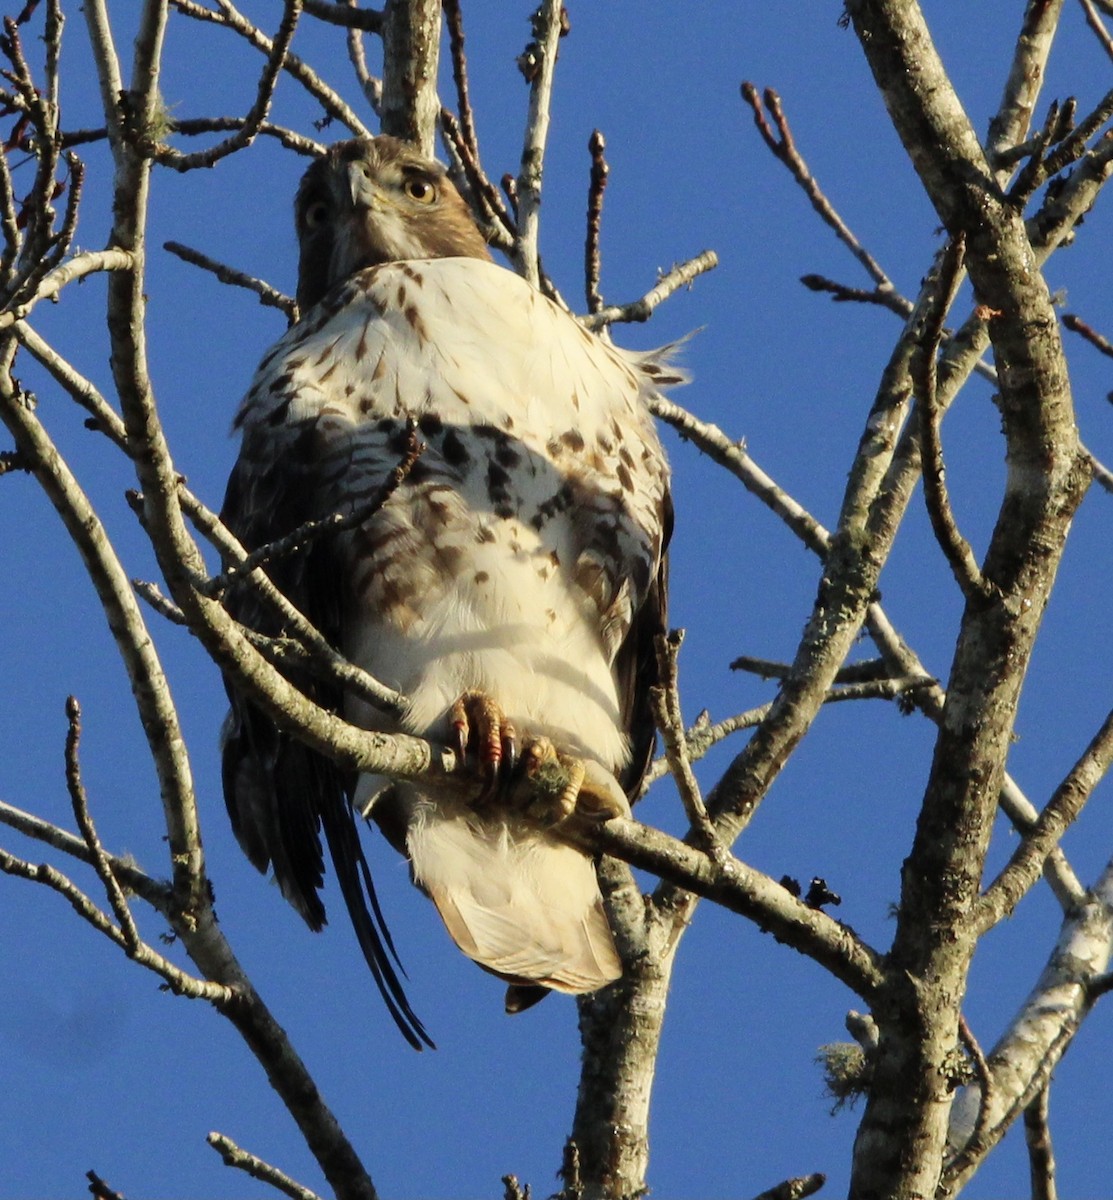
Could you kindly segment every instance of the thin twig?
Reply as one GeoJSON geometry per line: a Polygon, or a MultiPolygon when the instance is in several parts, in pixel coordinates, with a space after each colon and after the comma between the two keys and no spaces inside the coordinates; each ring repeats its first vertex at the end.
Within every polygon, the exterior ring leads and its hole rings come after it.
{"type": "MultiPolygon", "coordinates": [[[[242,128],[246,121],[244,117],[220,116],[175,120],[171,122],[170,133],[185,136],[197,136],[209,133],[232,131],[242,128]]],[[[285,127],[262,121],[256,131],[258,135],[270,137],[278,141],[285,147],[307,157],[319,157],[326,149],[322,143],[285,127]]],[[[105,140],[109,135],[109,129],[103,127],[72,130],[60,134],[62,148],[66,148],[105,140]]]]}
{"type": "MultiPolygon", "coordinates": [[[[875,601],[867,609],[866,626],[871,638],[892,671],[902,671],[927,677],[927,672],[918,656],[893,627],[881,605],[875,601]]],[[[1054,846],[1044,861],[1043,870],[1051,890],[1065,912],[1069,912],[1084,900],[1086,892],[1059,846],[1054,846]]],[[[1012,777],[1006,772],[1003,777],[999,801],[1003,812],[1018,831],[1027,835],[1035,826],[1040,814],[1012,777]]],[[[941,722],[946,695],[945,689],[937,683],[931,683],[910,693],[911,700],[921,712],[937,725],[941,722]]]]}
{"type": "Polygon", "coordinates": [[[797,149],[778,94],[771,88],[766,88],[761,98],[754,83],[744,82],[741,86],[742,97],[752,109],[756,127],[769,149],[787,168],[807,196],[814,209],[862,265],[881,291],[893,291],[893,284],[881,267],[862,245],[839,215],[825,195],[797,149]],[[762,98],[776,125],[776,135],[770,126],[762,106],[762,98]]]}
{"type": "Polygon", "coordinates": [[[607,306],[580,319],[588,329],[596,330],[613,323],[647,322],[660,303],[702,274],[715,268],[718,264],[718,256],[713,250],[707,250],[693,258],[676,266],[660,277],[655,287],[639,299],[622,306],[607,306]]]}
{"type": "Polygon", "coordinates": [[[937,355],[944,321],[961,281],[966,239],[961,234],[951,242],[942,258],[933,303],[929,306],[912,372],[917,392],[925,501],[933,530],[957,582],[968,600],[987,600],[991,594],[970,546],[958,529],[948,496],[939,430],[941,410],[937,395],[937,355]]]}
{"type": "Polygon", "coordinates": [[[47,273],[38,285],[33,295],[14,307],[0,313],[0,330],[6,329],[29,314],[35,305],[45,299],[53,299],[67,284],[94,273],[108,271],[126,271],[134,268],[135,260],[133,255],[122,249],[113,248],[100,251],[87,251],[80,253],[47,273]]]}
{"type": "Polygon", "coordinates": [[[829,279],[821,275],[810,273],[801,277],[800,282],[809,290],[828,293],[835,302],[852,302],[872,304],[887,308],[902,317],[907,317],[913,308],[912,303],[894,289],[877,287],[870,290],[851,287],[829,279]]]}
{"type": "MultiPolygon", "coordinates": [[[[293,77],[322,107],[328,116],[342,123],[357,137],[370,137],[372,132],[336,91],[330,87],[303,61],[295,55],[286,53],[281,69],[293,77]]],[[[217,0],[220,7],[219,12],[191,0],[169,0],[173,7],[184,15],[222,26],[236,33],[265,55],[272,55],[273,42],[227,0],[217,0]]]]}
{"type": "Polygon", "coordinates": [[[456,117],[446,109],[442,109],[440,116],[443,139],[450,156],[454,158],[467,186],[464,190],[469,196],[474,214],[487,242],[508,253],[512,252],[517,234],[517,222],[496,188],[489,180],[465,139],[456,117]]]}
{"type": "Polygon", "coordinates": [[[1106,28],[1100,14],[1092,0],[1079,0],[1084,12],[1087,23],[1090,27],[1108,56],[1113,59],[1113,37],[1106,28]]]}
{"type": "MultiPolygon", "coordinates": [[[[303,642],[318,664],[348,691],[383,711],[398,714],[406,710],[407,699],[396,691],[387,687],[343,657],[274,584],[261,568],[242,578],[254,588],[258,596],[282,618],[283,626],[290,634],[303,642]]],[[[233,565],[247,558],[247,551],[216,514],[185,489],[183,484],[178,487],[183,510],[200,533],[233,565]]]]}
{"type": "Polygon", "coordinates": [[[530,95],[524,142],[516,190],[517,198],[518,232],[514,256],[516,268],[532,286],[540,287],[541,275],[538,252],[539,222],[543,168],[550,117],[550,108],[559,39],[567,29],[567,18],[560,0],[543,0],[531,19],[534,39],[519,59],[519,65],[530,84],[530,95]]]}
{"type": "Polygon", "coordinates": [[[89,1182],[89,1191],[95,1200],[125,1200],[124,1194],[112,1189],[94,1170],[86,1171],[86,1177],[89,1182]]]}
{"type": "Polygon", "coordinates": [[[186,262],[210,272],[222,283],[247,289],[258,295],[261,304],[281,310],[292,325],[298,318],[298,308],[295,300],[264,281],[222,263],[196,250],[175,241],[163,243],[163,248],[186,262]]]}
{"type": "Polygon", "coordinates": [[[994,1082],[986,1057],[977,1039],[961,1012],[958,1018],[958,1031],[960,1040],[972,1063],[979,1092],[979,1107],[970,1141],[974,1144],[980,1144],[984,1138],[990,1121],[994,1082]]]}
{"type": "Polygon", "coordinates": [[[293,1200],[322,1200],[317,1194],[294,1180],[279,1169],[241,1148],[230,1137],[215,1131],[208,1134],[206,1141],[220,1154],[225,1165],[244,1171],[253,1178],[269,1184],[293,1200]]]}
{"type": "Polygon", "coordinates": [[[165,619],[174,624],[184,627],[188,627],[188,621],[181,609],[174,602],[164,595],[156,583],[133,577],[132,585],[137,594],[156,612],[165,619]]]}
{"type": "Polygon", "coordinates": [[[1031,1200],[1057,1200],[1056,1167],[1049,1122],[1049,1095],[1050,1085],[1045,1085],[1025,1108],[1023,1119],[1025,1138],[1029,1160],[1031,1200]]]}
{"type": "Polygon", "coordinates": [[[381,118],[383,98],[383,82],[381,78],[374,76],[368,67],[364,43],[364,32],[355,27],[347,29],[346,40],[349,60],[361,90],[372,110],[381,118]]]}
{"type": "MultiPolygon", "coordinates": [[[[93,865],[93,855],[87,843],[70,832],[25,811],[0,801],[0,823],[27,837],[40,842],[89,865],[93,865]]],[[[105,851],[107,861],[115,878],[129,891],[133,892],[165,917],[169,915],[172,897],[169,885],[146,874],[131,860],[114,856],[105,851]]]]}
{"type": "Polygon", "coordinates": [[[826,1175],[819,1173],[813,1173],[808,1175],[786,1179],[774,1187],[759,1194],[753,1200],[803,1200],[819,1191],[824,1185],[826,1181],[826,1175]]]}
{"type": "Polygon", "coordinates": [[[605,157],[606,142],[601,130],[595,129],[589,140],[588,147],[592,161],[588,197],[585,248],[585,295],[588,314],[596,314],[603,308],[603,298],[600,291],[601,258],[600,253],[600,239],[603,202],[609,174],[609,166],[605,157]]]}
{"type": "Polygon", "coordinates": [[[692,441],[700,450],[733,474],[754,495],[785,523],[806,547],[822,558],[826,556],[830,538],[829,531],[757,465],[747,452],[744,443],[734,441],[716,425],[702,420],[666,397],[654,396],[648,403],[654,415],[674,428],[683,439],[692,441]]]}
{"type": "Polygon", "coordinates": [[[1071,768],[1036,819],[1025,832],[1023,838],[998,876],[983,892],[974,915],[979,932],[983,932],[1014,911],[1016,905],[1039,875],[1050,852],[1057,847],[1067,829],[1076,819],[1113,762],[1113,711],[1111,711],[1078,760],[1071,768]]]}
{"type": "Polygon", "coordinates": [[[294,554],[325,535],[335,535],[361,525],[382,508],[405,480],[425,448],[417,437],[416,423],[411,421],[407,433],[407,445],[403,456],[371,498],[345,514],[334,513],[324,518],[307,521],[283,537],[251,551],[242,562],[235,563],[229,570],[198,583],[198,590],[209,597],[217,597],[242,578],[271,561],[294,554]]]}
{"type": "Polygon", "coordinates": [[[79,748],[81,733],[81,708],[75,696],[69,696],[66,706],[68,725],[65,752],[65,774],[72,807],[76,821],[92,857],[93,866],[104,887],[111,907],[119,925],[125,946],[130,956],[135,956],[139,951],[141,939],[122,888],[113,872],[111,863],[99,839],[89,808],[87,795],[82,779],[79,758],[79,748]]]}
{"type": "Polygon", "coordinates": [[[678,693],[678,656],[683,637],[683,630],[673,630],[666,636],[657,637],[655,644],[659,683],[650,689],[650,699],[665,748],[665,754],[693,833],[699,840],[708,854],[721,866],[726,861],[726,851],[708,815],[699,786],[691,766],[678,693]]]}
{"type": "Polygon", "coordinates": [[[163,978],[173,993],[193,999],[203,999],[218,1006],[225,1006],[233,1000],[232,988],[190,975],[172,963],[145,942],[132,947],[124,934],[87,894],[78,887],[65,875],[49,864],[33,864],[0,849],[0,872],[43,885],[61,895],[84,921],[123,949],[131,959],[163,978]]]}
{"type": "Polygon", "coordinates": [[[383,17],[380,11],[356,7],[355,0],[349,0],[349,3],[332,3],[327,0],[302,0],[305,12],[318,19],[353,30],[368,33],[377,33],[381,31],[383,17]]]}
{"type": "Polygon", "coordinates": [[[1048,147],[1062,142],[1073,130],[1078,103],[1072,98],[1060,105],[1057,100],[1051,104],[1043,126],[1026,144],[1030,156],[1007,194],[1017,208],[1022,208],[1046,178],[1044,156],[1048,147]]]}
{"type": "Polygon", "coordinates": [[[1094,482],[1108,492],[1113,494],[1113,471],[1097,460],[1088,450],[1082,449],[1089,463],[1093,476],[1094,482]]]}
{"type": "Polygon", "coordinates": [[[159,162],[181,172],[199,168],[208,168],[227,156],[250,145],[257,135],[269,112],[278,79],[284,67],[302,9],[303,0],[284,0],[282,20],[267,53],[267,60],[257,85],[256,98],[238,130],[222,142],[197,153],[184,154],[164,144],[157,146],[157,158],[159,162]]]}
{"type": "MultiPolygon", "coordinates": [[[[839,669],[835,676],[834,684],[895,681],[888,666],[882,658],[875,658],[870,660],[845,665],[839,669]]],[[[791,664],[749,656],[739,656],[729,664],[730,670],[738,670],[757,675],[762,678],[784,679],[792,669],[791,664]]]]}
{"type": "Polygon", "coordinates": [[[1113,357],[1113,342],[1095,330],[1087,323],[1075,314],[1068,313],[1063,315],[1062,322],[1065,327],[1081,336],[1101,352],[1109,357],[1113,357]]]}
{"type": "MultiPolygon", "coordinates": [[[[715,745],[734,733],[757,726],[767,717],[772,708],[772,702],[745,711],[713,724],[704,711],[685,733],[688,757],[693,762],[699,760],[715,745]]],[[[926,688],[936,686],[936,681],[925,675],[910,675],[876,680],[865,680],[831,688],[824,698],[824,704],[867,699],[896,699],[915,694],[926,688]]],[[[647,773],[642,788],[642,794],[655,782],[670,771],[667,759],[662,756],[654,761],[647,773]]]]}
{"type": "Polygon", "coordinates": [[[19,228],[12,180],[6,154],[0,151],[0,231],[3,235],[4,247],[0,260],[0,287],[7,289],[22,246],[23,238],[19,228]]]}

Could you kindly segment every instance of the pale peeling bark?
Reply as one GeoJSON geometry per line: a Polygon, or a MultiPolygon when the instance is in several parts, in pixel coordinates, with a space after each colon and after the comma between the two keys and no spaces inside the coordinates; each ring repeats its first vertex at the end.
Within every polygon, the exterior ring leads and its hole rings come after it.
{"type": "Polygon", "coordinates": [[[905,864],[900,912],[890,960],[890,977],[873,1012],[881,1031],[873,1082],[855,1148],[851,1195],[861,1200],[932,1197],[940,1181],[950,1108],[960,1062],[958,1043],[959,1008],[977,937],[975,914],[983,866],[1012,732],[1019,691],[1073,515],[1090,479],[1078,444],[1065,365],[1051,301],[1019,214],[1001,197],[975,133],[952,90],[917,5],[909,0],[854,0],[847,6],[891,118],[940,217],[953,235],[967,238],[967,266],[979,300],[987,309],[998,375],[1009,468],[1002,509],[981,571],[992,595],[968,599],[952,667],[940,731],[913,849],[905,864]]]}
{"type": "Polygon", "coordinates": [[[976,1083],[965,1088],[953,1106],[948,1140],[954,1151],[943,1179],[949,1191],[955,1193],[968,1181],[1017,1116],[1045,1087],[1055,1066],[1065,1052],[1094,1001],[1092,986],[1108,970],[1113,948],[1113,864],[1109,865],[1084,902],[1068,916],[1047,966],[1011,1024],[988,1056],[991,1084],[983,1101],[983,1089],[976,1083]]]}
{"type": "Polygon", "coordinates": [[[628,869],[608,859],[601,868],[624,971],[622,978],[606,989],[580,998],[579,1008],[583,1061],[575,1116],[570,1140],[574,1172],[566,1161],[564,1195],[581,1200],[630,1200],[645,1193],[649,1153],[648,1121],[650,1101],[676,946],[660,919],[646,912],[643,899],[628,869]]]}
{"type": "Polygon", "coordinates": [[[440,107],[437,91],[437,75],[440,41],[441,6],[439,0],[387,0],[383,14],[384,69],[381,118],[382,132],[415,144],[426,157],[435,157],[435,136],[440,107]]]}

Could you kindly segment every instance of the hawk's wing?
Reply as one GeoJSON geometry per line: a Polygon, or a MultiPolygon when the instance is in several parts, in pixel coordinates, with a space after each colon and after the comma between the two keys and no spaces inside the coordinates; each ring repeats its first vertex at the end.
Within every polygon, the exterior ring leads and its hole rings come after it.
{"type": "MultiPolygon", "coordinates": [[[[362,951],[395,1022],[412,1046],[433,1045],[408,1001],[390,958],[397,956],[379,906],[350,801],[356,778],[279,728],[228,683],[231,708],[222,737],[224,793],[234,832],[249,860],[263,873],[271,866],[282,893],[315,931],[327,920],[319,892],[325,874],[320,832],[324,831],[340,887],[362,951]]],[[[249,551],[284,536],[307,521],[329,515],[329,489],[321,487],[314,420],[245,428],[242,449],[228,484],[221,518],[249,551]]],[[[327,538],[317,538],[300,551],[271,559],[266,568],[271,580],[333,645],[339,644],[343,580],[338,556],[327,538]]],[[[281,618],[247,585],[233,585],[225,603],[231,614],[245,626],[269,637],[282,635],[281,618]]],[[[284,670],[291,682],[322,707],[338,712],[342,701],[338,688],[305,672],[284,670]]]]}

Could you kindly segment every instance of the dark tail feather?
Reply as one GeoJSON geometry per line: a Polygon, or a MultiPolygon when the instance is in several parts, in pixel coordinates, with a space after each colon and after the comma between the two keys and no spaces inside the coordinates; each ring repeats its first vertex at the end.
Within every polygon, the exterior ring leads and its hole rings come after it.
{"type": "Polygon", "coordinates": [[[398,959],[378,902],[370,871],[360,844],[354,816],[341,797],[337,797],[322,814],[322,822],[341,889],[360,947],[388,1009],[401,1033],[415,1050],[436,1047],[412,1009],[396,972],[391,964],[391,958],[398,959]]]}

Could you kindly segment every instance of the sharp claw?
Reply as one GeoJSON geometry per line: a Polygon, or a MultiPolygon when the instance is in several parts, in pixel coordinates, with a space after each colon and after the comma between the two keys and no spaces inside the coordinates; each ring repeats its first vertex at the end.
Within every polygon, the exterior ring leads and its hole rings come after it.
{"type": "Polygon", "coordinates": [[[503,727],[502,738],[503,772],[507,776],[513,773],[518,763],[518,748],[516,732],[511,724],[507,723],[503,727]]]}
{"type": "Polygon", "coordinates": [[[458,760],[461,765],[465,762],[467,753],[467,743],[468,739],[466,723],[462,720],[453,722],[453,748],[458,760]]]}

